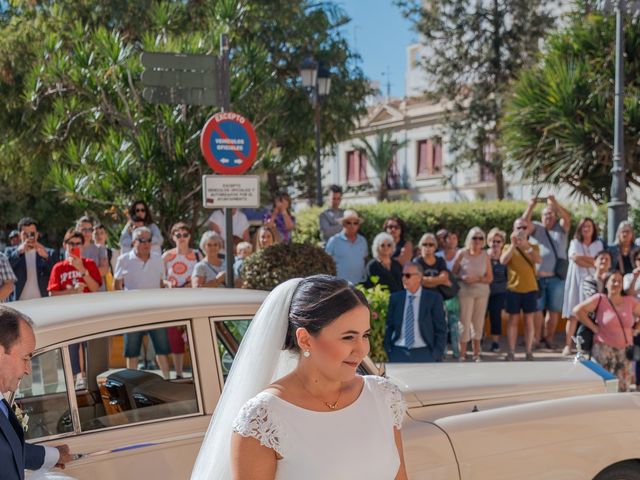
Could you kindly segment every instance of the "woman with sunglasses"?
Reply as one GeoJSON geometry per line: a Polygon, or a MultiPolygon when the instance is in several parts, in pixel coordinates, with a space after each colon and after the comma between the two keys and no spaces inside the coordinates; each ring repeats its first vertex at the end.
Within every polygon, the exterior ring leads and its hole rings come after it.
{"type": "MultiPolygon", "coordinates": [[[[165,252],[162,257],[165,267],[166,288],[191,288],[191,279],[194,268],[200,259],[200,254],[189,246],[191,235],[188,226],[182,222],[178,222],[171,227],[171,237],[176,247],[165,252]]],[[[177,378],[183,378],[183,364],[185,349],[185,345],[182,328],[174,327],[168,327],[167,332],[172,356],[177,378]]]]}
{"type": "Polygon", "coordinates": [[[365,287],[370,288],[376,284],[386,285],[391,293],[402,290],[403,289],[402,278],[402,265],[392,258],[392,256],[395,246],[392,236],[385,232],[380,232],[373,240],[371,249],[373,258],[366,266],[366,279],[364,283],[365,287]],[[374,277],[377,277],[377,282],[374,281],[374,277]]]}
{"type": "Polygon", "coordinates": [[[495,353],[500,351],[499,339],[502,334],[502,312],[505,310],[507,285],[507,267],[500,263],[500,257],[506,241],[506,233],[498,228],[493,228],[489,231],[488,238],[489,245],[488,252],[490,258],[493,276],[493,280],[490,284],[490,293],[487,307],[490,323],[491,344],[490,351],[495,353]]]}
{"type": "Polygon", "coordinates": [[[152,251],[161,254],[162,252],[162,246],[164,239],[159,228],[153,221],[152,215],[147,204],[141,200],[135,200],[130,206],[128,210],[128,216],[129,220],[121,232],[120,240],[121,254],[128,253],[132,248],[132,231],[137,227],[134,224],[134,219],[141,220],[144,226],[148,227],[152,233],[152,251]]]}
{"type": "Polygon", "coordinates": [[[413,258],[414,250],[413,243],[406,238],[407,225],[398,216],[391,216],[386,219],[383,225],[383,231],[391,235],[393,239],[395,246],[392,256],[401,266],[413,258]]]}
{"type": "MultiPolygon", "coordinates": [[[[434,255],[437,249],[438,243],[436,236],[431,233],[425,233],[421,238],[419,243],[420,255],[413,259],[413,262],[419,264],[423,267],[424,273],[422,281],[422,286],[435,292],[442,295],[438,288],[440,286],[452,287],[452,285],[445,259],[434,255]]],[[[459,310],[457,307],[457,298],[445,301],[447,325],[450,336],[452,352],[454,358],[460,358],[459,345],[459,310]],[[446,308],[448,303],[451,308],[446,308]]]]}
{"type": "Polygon", "coordinates": [[[605,292],[596,294],[574,307],[573,315],[594,332],[594,343],[592,351],[592,356],[601,366],[617,376],[619,381],[618,386],[618,391],[627,391],[631,380],[631,361],[626,357],[625,348],[633,344],[633,337],[639,333],[636,319],[640,314],[640,302],[637,298],[624,295],[623,286],[623,278],[620,272],[616,270],[607,274],[605,278],[605,292]],[[593,312],[595,313],[595,323],[588,315],[593,312]]]}
{"type": "Polygon", "coordinates": [[[489,284],[493,281],[492,265],[489,256],[485,250],[485,234],[479,227],[473,227],[467,235],[464,248],[459,251],[453,264],[453,272],[461,281],[459,294],[461,334],[460,343],[460,361],[466,361],[466,350],[468,341],[472,340],[473,359],[476,363],[481,361],[480,348],[487,305],[490,292],[489,284]]]}

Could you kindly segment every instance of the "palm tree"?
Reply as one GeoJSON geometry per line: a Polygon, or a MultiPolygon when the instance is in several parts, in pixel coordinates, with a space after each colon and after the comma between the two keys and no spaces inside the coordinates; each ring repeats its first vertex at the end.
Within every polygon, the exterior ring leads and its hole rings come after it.
{"type": "Polygon", "coordinates": [[[407,144],[406,139],[400,142],[393,140],[390,133],[380,133],[376,135],[374,147],[365,137],[359,139],[363,144],[354,146],[363,158],[365,156],[378,177],[379,183],[377,198],[380,201],[388,199],[388,176],[396,152],[407,144]]]}

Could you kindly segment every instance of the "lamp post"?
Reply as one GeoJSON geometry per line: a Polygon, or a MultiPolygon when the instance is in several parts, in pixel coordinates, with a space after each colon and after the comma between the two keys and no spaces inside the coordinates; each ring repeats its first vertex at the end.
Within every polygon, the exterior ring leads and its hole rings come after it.
{"type": "Polygon", "coordinates": [[[302,85],[310,93],[310,100],[314,109],[314,118],[316,161],[316,204],[320,207],[323,203],[321,175],[321,156],[320,123],[321,119],[320,112],[320,107],[323,100],[330,92],[331,82],[330,72],[320,63],[311,58],[306,58],[300,66],[300,74],[302,85]]]}

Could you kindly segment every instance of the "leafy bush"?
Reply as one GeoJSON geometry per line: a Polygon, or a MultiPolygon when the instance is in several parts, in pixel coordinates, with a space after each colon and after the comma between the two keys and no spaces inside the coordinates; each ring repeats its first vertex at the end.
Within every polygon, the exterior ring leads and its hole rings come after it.
{"type": "MultiPolygon", "coordinates": [[[[451,203],[437,203],[402,201],[396,201],[352,206],[364,220],[359,230],[370,243],[381,228],[385,218],[392,215],[397,215],[404,220],[408,227],[408,238],[416,243],[425,232],[435,233],[438,229],[445,228],[457,232],[462,243],[471,226],[479,226],[486,232],[496,226],[508,232],[512,230],[513,221],[523,213],[527,205],[524,201],[486,201],[451,203]]],[[[318,219],[321,209],[315,207],[296,212],[296,231],[293,238],[300,242],[320,242],[319,232],[318,219]]],[[[534,215],[534,219],[539,219],[542,206],[538,206],[534,215]]]]}
{"type": "Polygon", "coordinates": [[[357,288],[364,293],[370,306],[371,314],[370,358],[375,362],[386,362],[388,359],[387,354],[383,347],[383,342],[385,333],[387,313],[390,295],[390,291],[386,285],[375,284],[371,289],[358,284],[357,288]]]}
{"type": "Polygon", "coordinates": [[[271,290],[280,283],[292,278],[308,276],[318,274],[325,274],[336,275],[335,260],[320,247],[310,244],[290,243],[292,244],[277,244],[255,253],[244,261],[241,277],[245,287],[262,290],[271,290]]]}

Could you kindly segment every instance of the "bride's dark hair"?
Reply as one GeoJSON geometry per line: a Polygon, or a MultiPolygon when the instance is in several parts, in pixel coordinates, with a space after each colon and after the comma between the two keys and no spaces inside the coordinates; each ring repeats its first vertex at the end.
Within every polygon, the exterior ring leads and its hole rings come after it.
{"type": "Polygon", "coordinates": [[[317,335],[322,329],[345,313],[360,305],[364,306],[369,309],[368,303],[363,293],[356,289],[353,285],[342,279],[328,275],[314,275],[301,280],[293,295],[289,311],[289,320],[284,349],[295,351],[299,350],[296,340],[296,329],[303,327],[313,336],[317,335]]]}

